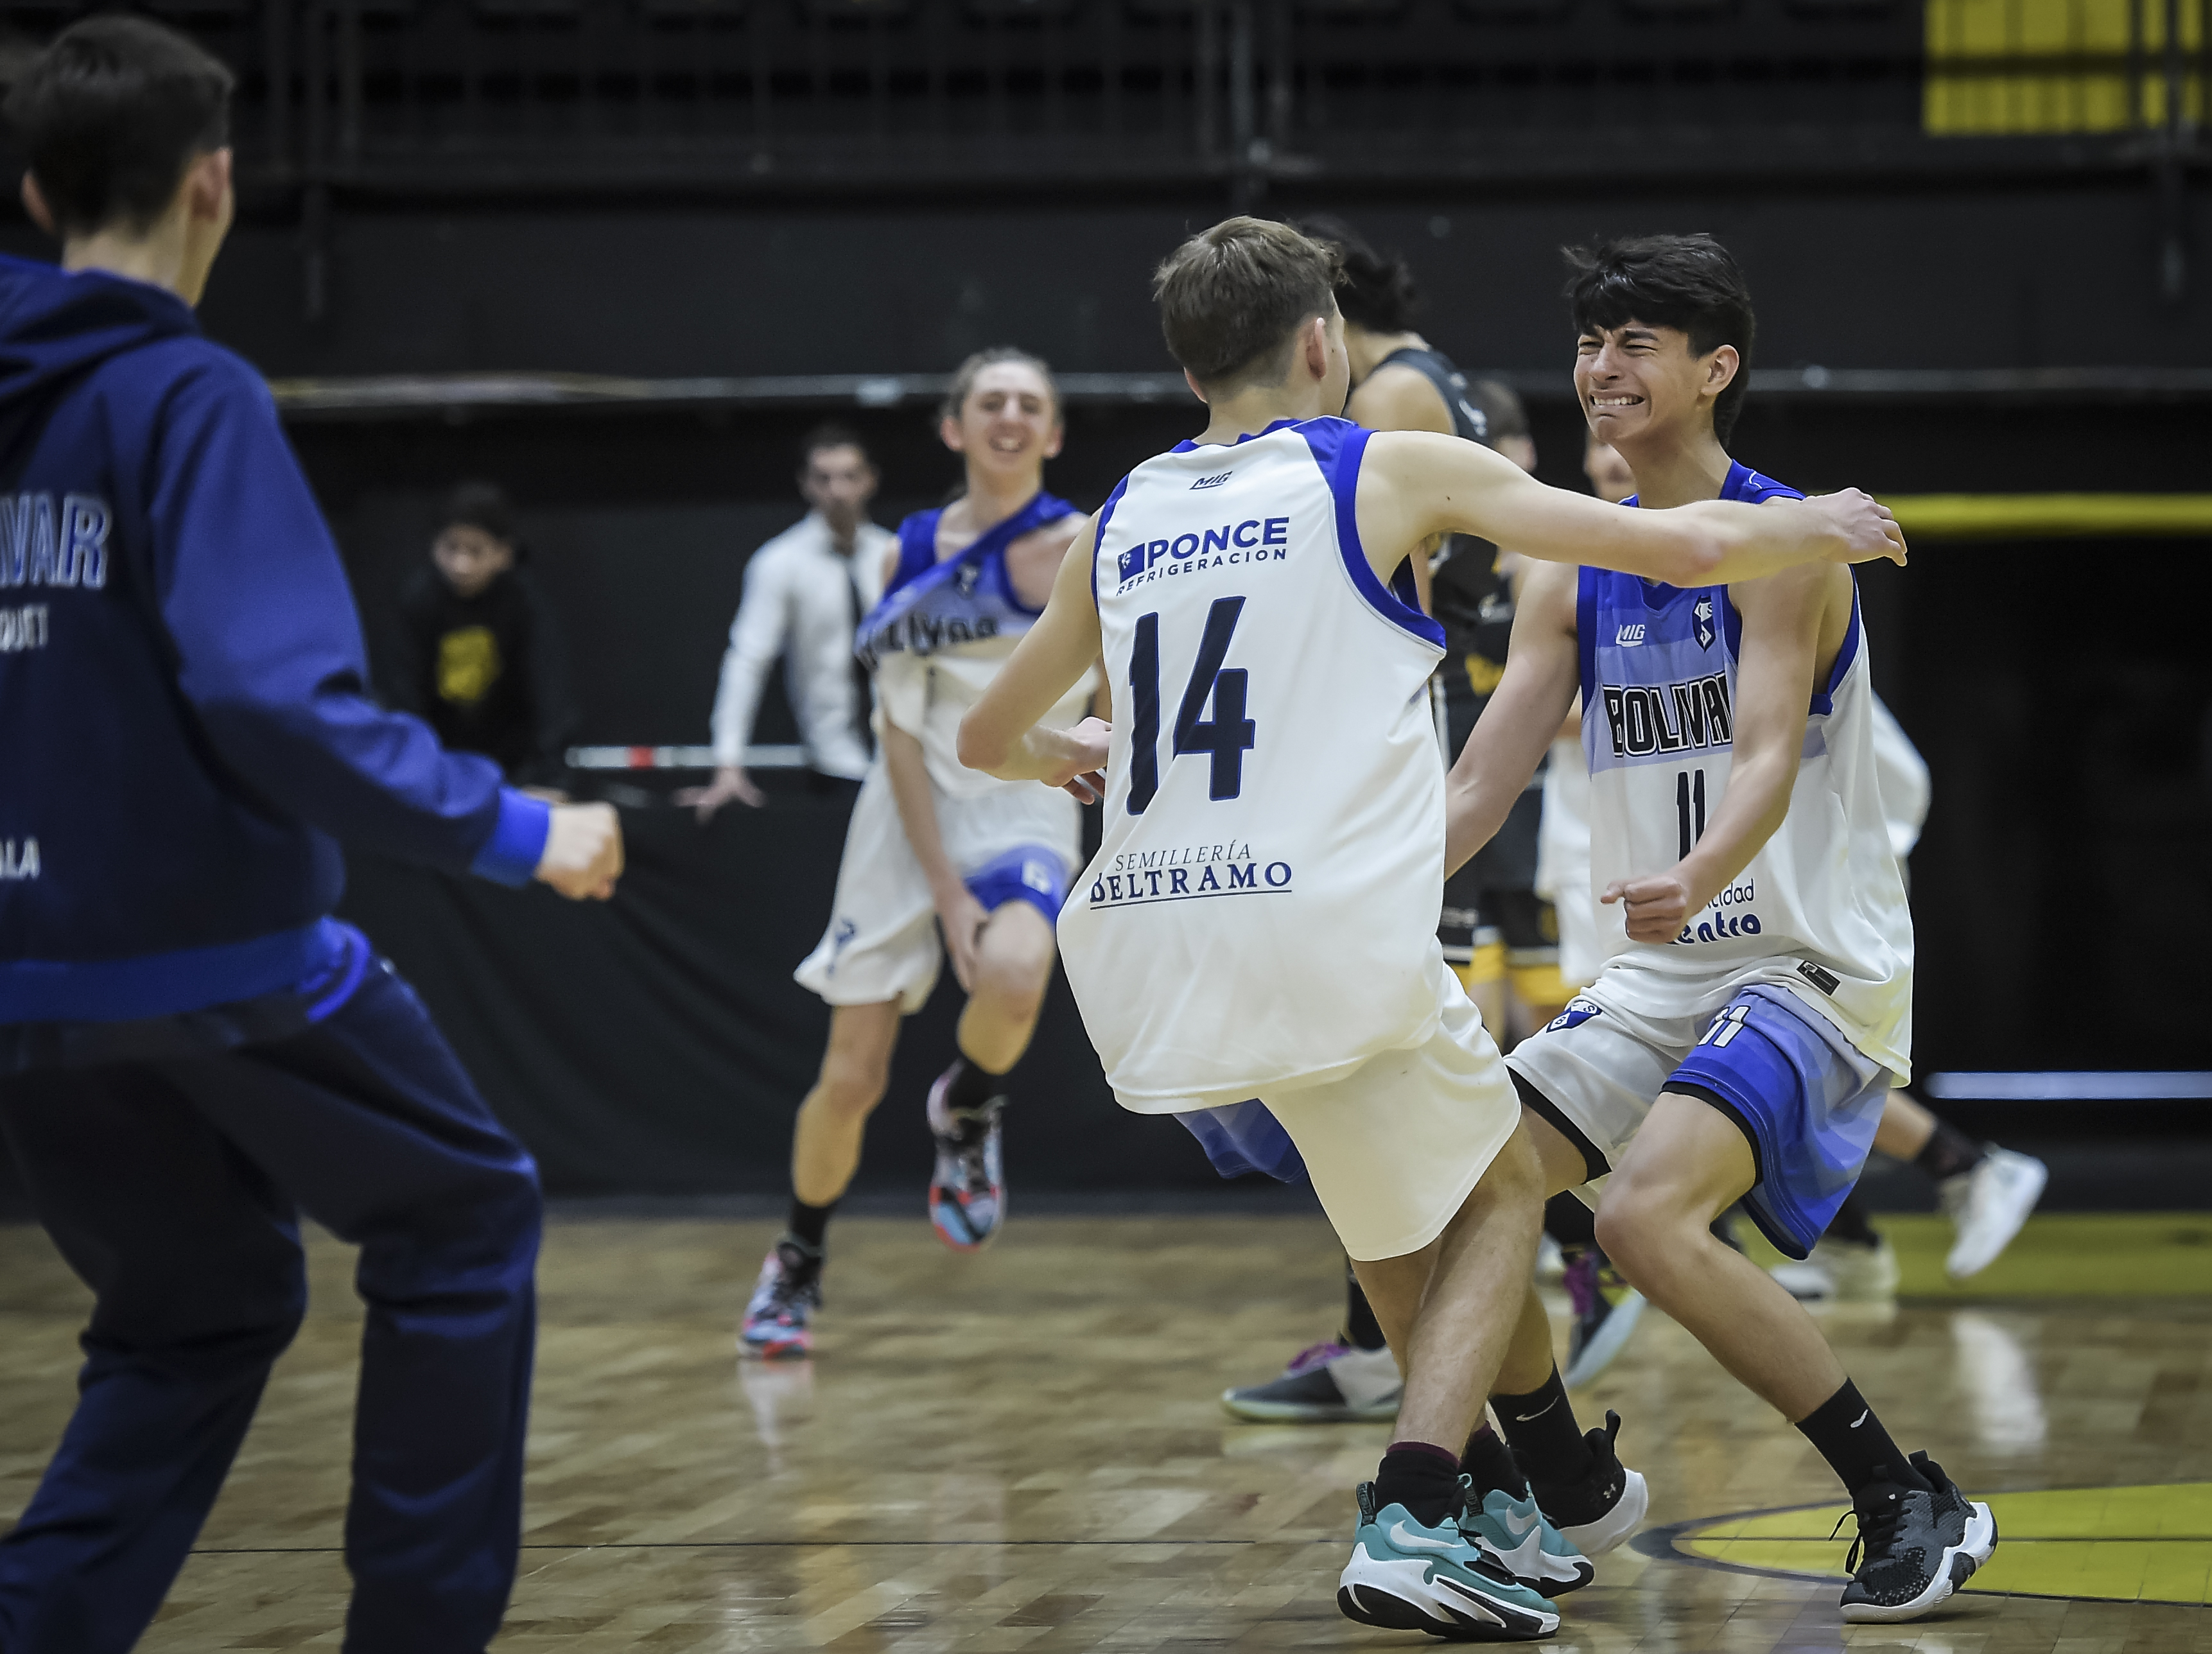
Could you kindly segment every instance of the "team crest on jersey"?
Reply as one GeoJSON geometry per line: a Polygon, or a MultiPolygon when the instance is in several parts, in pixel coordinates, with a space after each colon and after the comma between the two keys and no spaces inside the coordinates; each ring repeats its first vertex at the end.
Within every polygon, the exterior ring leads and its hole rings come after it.
{"type": "Polygon", "coordinates": [[[1543,1031],[1547,1032],[1563,1031],[1575,1027],[1594,1017],[1602,1013],[1602,1008],[1594,1001],[1578,996],[1570,1001],[1564,1010],[1547,1025],[1543,1031]]]}
{"type": "Polygon", "coordinates": [[[1696,637],[1701,648],[1711,648],[1717,635],[1714,621],[1714,604],[1710,593],[1698,598],[1692,611],[1696,637]]]}

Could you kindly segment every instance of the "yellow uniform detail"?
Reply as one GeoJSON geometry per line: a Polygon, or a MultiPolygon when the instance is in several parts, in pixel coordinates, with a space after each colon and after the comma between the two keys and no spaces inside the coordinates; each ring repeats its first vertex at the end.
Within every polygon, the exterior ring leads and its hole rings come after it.
{"type": "Polygon", "coordinates": [[[500,677],[503,666],[495,634],[488,628],[477,625],[449,631],[440,637],[436,678],[439,698],[458,705],[472,705],[482,700],[500,677]]]}

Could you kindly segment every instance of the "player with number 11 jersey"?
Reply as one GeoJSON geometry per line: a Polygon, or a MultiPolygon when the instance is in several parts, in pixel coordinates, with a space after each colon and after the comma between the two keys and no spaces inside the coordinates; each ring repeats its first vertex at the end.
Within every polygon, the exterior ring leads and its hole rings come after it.
{"type": "Polygon", "coordinates": [[[1461,1528],[1460,1459],[1521,1312],[1541,1213],[1538,1167],[1501,1059],[1437,943],[1445,848],[1443,774],[1425,690],[1443,639],[1414,605],[1407,557],[1439,532],[1474,533],[1555,562],[1592,559],[1664,580],[1735,577],[1900,550],[1885,513],[1862,495],[1774,508],[1709,501],[1670,512],[1631,512],[1543,486],[1481,446],[1432,432],[1368,432],[1340,418],[1350,380],[1331,252],[1285,226],[1239,217],[1188,240],[1155,277],[1165,335],[1211,416],[1202,435],[1137,467],[1077,538],[1043,614],[961,723],[963,763],[1103,796],[1104,842],[1060,915],[1061,953],[1091,1035],[1124,1106],[1232,1122],[1301,1156],[1407,1377],[1393,1448],[1359,1499],[1362,1518],[1338,1592],[1341,1610],[1361,1623],[1510,1639],[1549,1635],[1559,1621],[1551,1602],[1461,1528]],[[1055,731],[1039,721],[1102,653],[1121,716],[1055,731]]]}

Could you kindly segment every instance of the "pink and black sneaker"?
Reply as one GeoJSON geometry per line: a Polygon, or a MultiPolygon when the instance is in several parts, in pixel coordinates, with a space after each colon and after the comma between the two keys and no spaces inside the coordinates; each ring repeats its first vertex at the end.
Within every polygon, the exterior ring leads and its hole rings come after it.
{"type": "Polygon", "coordinates": [[[811,1356],[812,1342],[811,1320],[821,1304],[821,1280],[824,1255],[787,1234],[768,1253],[742,1322],[740,1347],[745,1354],[764,1359],[801,1359],[811,1356]]]}
{"type": "Polygon", "coordinates": [[[977,1251],[994,1240],[1004,1220],[1006,1202],[1001,1143],[1004,1096],[993,1097],[975,1110],[952,1111],[945,1101],[951,1081],[961,1066],[957,1061],[933,1084],[928,1098],[927,1117],[937,1150],[929,1195],[930,1221],[941,1241],[956,1251],[977,1251]]]}

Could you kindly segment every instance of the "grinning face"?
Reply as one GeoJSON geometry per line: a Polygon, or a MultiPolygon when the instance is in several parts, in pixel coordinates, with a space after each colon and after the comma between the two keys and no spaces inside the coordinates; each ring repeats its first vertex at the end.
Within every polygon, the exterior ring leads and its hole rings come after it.
{"type": "Polygon", "coordinates": [[[993,362],[979,372],[957,417],[943,420],[941,437],[948,447],[965,456],[970,466],[988,475],[1012,479],[1036,475],[1045,461],[1060,453],[1063,432],[1049,386],[1036,368],[1020,362],[993,362]]]}
{"type": "Polygon", "coordinates": [[[482,593],[497,576],[513,565],[514,556],[512,544],[473,525],[455,524],[442,530],[433,544],[434,562],[455,593],[466,600],[482,593]]]}
{"type": "Polygon", "coordinates": [[[1701,358],[1692,353],[1688,334],[1674,327],[1650,325],[1632,319],[1614,329],[1587,329],[1578,339],[1575,385],[1592,436],[1601,444],[1632,451],[1656,441],[1684,440],[1711,424],[1712,403],[1734,378],[1741,362],[1735,346],[1723,344],[1701,358]]]}

